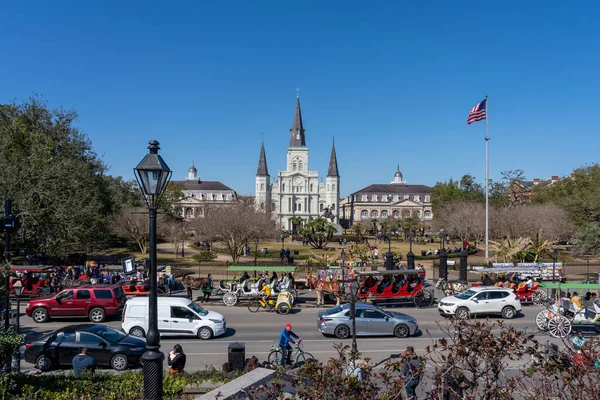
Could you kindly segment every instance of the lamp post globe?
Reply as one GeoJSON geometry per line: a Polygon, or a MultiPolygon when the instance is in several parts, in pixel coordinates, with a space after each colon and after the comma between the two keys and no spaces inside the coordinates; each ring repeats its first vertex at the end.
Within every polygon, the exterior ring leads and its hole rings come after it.
{"type": "Polygon", "coordinates": [[[143,355],[144,399],[159,400],[163,398],[163,365],[164,355],[160,350],[160,335],[158,329],[157,304],[157,270],[156,225],[157,207],[170,179],[172,172],[159,154],[159,143],[153,139],[149,144],[149,152],[137,166],[134,170],[135,175],[149,212],[149,254],[150,266],[149,277],[150,291],[148,299],[149,321],[148,331],[146,336],[147,350],[143,355]]]}

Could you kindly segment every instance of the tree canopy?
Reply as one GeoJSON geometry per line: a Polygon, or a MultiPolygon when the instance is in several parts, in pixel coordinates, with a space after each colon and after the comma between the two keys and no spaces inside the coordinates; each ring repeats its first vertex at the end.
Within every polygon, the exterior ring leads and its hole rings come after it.
{"type": "Polygon", "coordinates": [[[23,247],[31,251],[40,251],[51,257],[63,258],[73,252],[80,251],[92,243],[105,241],[107,236],[107,216],[119,210],[121,201],[128,197],[127,184],[120,179],[105,176],[106,166],[93,150],[90,141],[74,124],[78,114],[71,110],[50,110],[42,99],[34,97],[20,104],[14,103],[0,105],[0,197],[13,197],[13,214],[19,218],[22,227],[14,239],[14,247],[23,247]]]}

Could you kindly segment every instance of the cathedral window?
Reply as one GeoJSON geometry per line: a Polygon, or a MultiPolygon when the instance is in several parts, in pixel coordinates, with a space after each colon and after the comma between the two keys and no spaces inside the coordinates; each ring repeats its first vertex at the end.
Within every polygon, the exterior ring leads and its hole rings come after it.
{"type": "Polygon", "coordinates": [[[282,192],[285,192],[285,183],[282,183],[282,192]]]}
{"type": "Polygon", "coordinates": [[[264,183],[261,183],[260,188],[261,191],[265,190],[264,189],[264,183]]]}
{"type": "Polygon", "coordinates": [[[366,210],[362,210],[361,213],[361,218],[368,218],[368,211],[366,210]]]}
{"type": "Polygon", "coordinates": [[[295,161],[293,164],[293,171],[296,171],[297,169],[297,164],[295,161]]]}
{"type": "Polygon", "coordinates": [[[334,184],[332,184],[332,191],[335,191],[336,189],[336,185],[334,184]]]}
{"type": "Polygon", "coordinates": [[[310,184],[310,191],[313,192],[314,188],[313,184],[310,184]]]}
{"type": "Polygon", "coordinates": [[[331,186],[327,185],[327,191],[330,191],[330,187],[331,186]]]}
{"type": "Polygon", "coordinates": [[[299,171],[303,171],[303,162],[301,161],[300,160],[298,164],[299,168],[299,171]]]}

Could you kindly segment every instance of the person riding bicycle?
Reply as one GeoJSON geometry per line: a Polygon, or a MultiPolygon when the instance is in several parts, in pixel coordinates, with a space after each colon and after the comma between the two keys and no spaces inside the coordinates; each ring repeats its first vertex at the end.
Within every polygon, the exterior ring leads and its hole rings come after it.
{"type": "Polygon", "coordinates": [[[271,289],[269,285],[267,284],[265,284],[260,291],[261,298],[263,301],[266,307],[267,304],[268,306],[268,297],[271,296],[271,289]]]}
{"type": "Polygon", "coordinates": [[[291,359],[292,347],[289,343],[294,344],[299,343],[303,340],[292,331],[292,325],[288,323],[282,331],[279,338],[279,345],[282,354],[281,359],[281,365],[291,365],[291,359]],[[296,338],[297,342],[293,340],[296,338]]]}

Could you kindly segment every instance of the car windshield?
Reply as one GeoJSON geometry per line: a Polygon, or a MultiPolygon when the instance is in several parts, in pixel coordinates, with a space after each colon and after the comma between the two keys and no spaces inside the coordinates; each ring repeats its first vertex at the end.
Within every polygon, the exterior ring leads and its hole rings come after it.
{"type": "Polygon", "coordinates": [[[126,334],[116,329],[106,326],[99,326],[92,332],[94,333],[102,338],[107,341],[112,343],[117,342],[121,340],[126,337],[126,334]]]}
{"type": "Polygon", "coordinates": [[[208,313],[209,312],[205,309],[192,302],[189,302],[191,303],[187,306],[190,308],[194,311],[201,316],[206,316],[208,313]]]}
{"type": "Polygon", "coordinates": [[[343,310],[342,306],[337,306],[332,308],[331,308],[324,312],[323,315],[331,315],[336,314],[342,311],[343,310]]]}
{"type": "Polygon", "coordinates": [[[470,289],[469,289],[465,291],[455,296],[455,297],[459,299],[464,300],[468,299],[473,296],[476,292],[470,289]]]}

